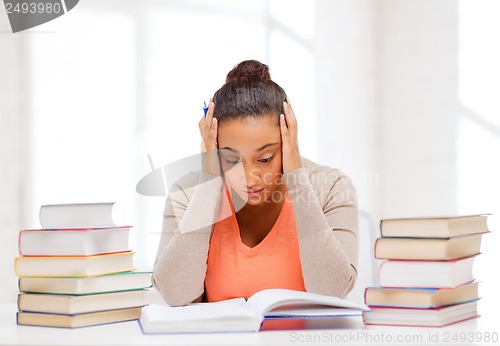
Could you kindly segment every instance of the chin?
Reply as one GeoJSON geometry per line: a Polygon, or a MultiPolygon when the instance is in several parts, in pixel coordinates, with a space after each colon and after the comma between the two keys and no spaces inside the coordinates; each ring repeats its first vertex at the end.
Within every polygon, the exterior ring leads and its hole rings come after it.
{"type": "Polygon", "coordinates": [[[247,204],[255,206],[261,205],[267,202],[267,200],[258,200],[248,199],[246,202],[247,204]]]}
{"type": "Polygon", "coordinates": [[[258,206],[259,205],[265,204],[269,200],[270,194],[266,193],[262,196],[256,197],[250,197],[245,193],[237,193],[237,194],[241,201],[248,205],[258,206]]]}
{"type": "Polygon", "coordinates": [[[268,191],[267,190],[265,194],[263,197],[259,198],[246,198],[247,205],[248,204],[257,206],[258,205],[269,204],[273,202],[275,202],[272,197],[273,197],[273,193],[268,191]]]}

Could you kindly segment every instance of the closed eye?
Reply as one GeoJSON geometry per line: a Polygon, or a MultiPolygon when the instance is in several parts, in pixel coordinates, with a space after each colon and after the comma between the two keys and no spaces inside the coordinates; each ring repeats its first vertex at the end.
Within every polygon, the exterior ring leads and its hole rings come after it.
{"type": "Polygon", "coordinates": [[[267,163],[271,161],[274,156],[273,154],[273,156],[263,159],[257,160],[262,163],[267,163]]]}
{"type": "Polygon", "coordinates": [[[239,163],[240,162],[242,161],[238,160],[230,160],[226,159],[226,163],[231,165],[235,165],[239,163]]]}
{"type": "MultiPolygon", "coordinates": [[[[232,165],[236,165],[242,161],[240,160],[232,160],[226,159],[226,163],[232,165]]],[[[258,161],[262,163],[268,163],[273,159],[274,155],[273,156],[263,159],[259,159],[258,161]]]]}

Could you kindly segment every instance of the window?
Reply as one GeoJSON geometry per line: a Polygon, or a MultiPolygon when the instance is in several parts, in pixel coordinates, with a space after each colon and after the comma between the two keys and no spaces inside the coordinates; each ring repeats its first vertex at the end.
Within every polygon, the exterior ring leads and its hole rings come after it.
{"type": "Polygon", "coordinates": [[[37,214],[40,204],[77,202],[116,201],[116,223],[134,225],[130,246],[137,252],[136,263],[139,267],[150,267],[156,253],[161,228],[164,197],[145,197],[135,192],[135,184],[151,170],[148,154],[155,167],[198,153],[200,145],[198,122],[202,115],[203,103],[222,85],[226,73],[237,62],[251,58],[270,64],[274,79],[287,90],[300,122],[300,114],[307,114],[307,121],[301,121],[302,154],[315,159],[314,65],[310,48],[313,31],[313,3],[309,1],[287,1],[287,16],[279,9],[285,1],[175,1],[163,2],[152,0],[134,2],[89,0],[79,4],[70,14],[44,25],[44,32],[29,37],[30,58],[32,126],[32,179],[31,223],[38,224],[37,214]],[[301,57],[302,66],[289,66],[289,53],[301,57]],[[293,30],[289,16],[302,14],[303,21],[293,21],[293,30]]]}
{"type": "MultiPolygon", "coordinates": [[[[473,3],[466,1],[459,2],[459,98],[463,115],[460,121],[458,137],[458,205],[460,214],[473,212],[482,213],[488,212],[493,213],[489,226],[490,230],[496,230],[500,224],[499,216],[500,212],[500,162],[497,157],[500,150],[500,102],[497,94],[500,89],[500,47],[497,43],[500,25],[495,15],[500,11],[500,3],[492,1],[488,2],[473,3]]],[[[495,245],[499,243],[493,240],[497,235],[493,233],[484,235],[481,247],[482,253],[475,261],[475,278],[485,283],[481,289],[481,295],[489,299],[481,307],[486,310],[499,305],[495,288],[499,283],[498,278],[492,274],[492,263],[499,263],[500,257],[495,245]]]]}

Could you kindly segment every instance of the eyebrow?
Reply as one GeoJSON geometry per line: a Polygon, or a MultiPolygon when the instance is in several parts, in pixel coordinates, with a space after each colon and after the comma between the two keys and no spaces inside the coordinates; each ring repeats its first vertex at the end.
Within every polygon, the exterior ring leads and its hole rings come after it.
{"type": "MultiPolygon", "coordinates": [[[[280,143],[268,143],[257,149],[256,152],[259,152],[267,148],[267,147],[279,144],[280,143]]],[[[225,150],[231,151],[237,153],[238,153],[238,151],[232,148],[228,147],[225,147],[220,149],[225,150]]]]}

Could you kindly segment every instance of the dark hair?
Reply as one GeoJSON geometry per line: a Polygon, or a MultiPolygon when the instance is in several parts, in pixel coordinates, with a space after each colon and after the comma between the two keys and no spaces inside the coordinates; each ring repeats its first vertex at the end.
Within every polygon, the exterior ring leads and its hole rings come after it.
{"type": "MultiPolygon", "coordinates": [[[[283,102],[287,99],[285,91],[276,83],[271,80],[268,66],[256,60],[246,60],[236,65],[227,75],[225,84],[214,94],[213,100],[215,104],[214,112],[214,116],[219,122],[236,119],[240,119],[251,116],[256,117],[267,115],[274,115],[278,116],[284,112],[283,107],[283,102]]],[[[280,119],[277,117],[278,125],[280,119]]]]}

